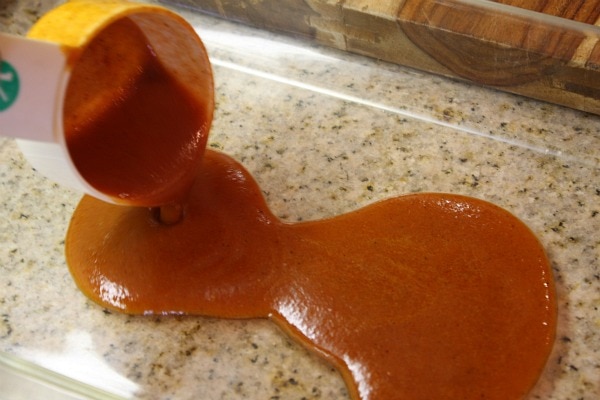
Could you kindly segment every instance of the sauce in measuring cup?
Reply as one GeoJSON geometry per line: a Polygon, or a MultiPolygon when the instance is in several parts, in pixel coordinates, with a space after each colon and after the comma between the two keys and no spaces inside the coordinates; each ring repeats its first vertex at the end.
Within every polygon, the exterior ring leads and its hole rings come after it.
{"type": "MultiPolygon", "coordinates": [[[[53,179],[105,201],[119,204],[152,207],[172,205],[180,201],[191,184],[205,148],[214,110],[214,88],[212,70],[205,48],[192,26],[180,16],[162,7],[125,1],[73,0],[61,5],[42,17],[28,33],[28,39],[40,39],[24,42],[20,61],[27,77],[24,87],[36,88],[35,74],[25,67],[26,56],[41,47],[52,68],[39,92],[45,103],[53,103],[44,109],[43,133],[31,136],[37,143],[23,142],[23,152],[36,168],[53,179]]],[[[38,101],[29,89],[29,100],[38,101]]],[[[18,106],[10,116],[17,117],[18,106]]]]}
{"type": "Polygon", "coordinates": [[[172,76],[159,59],[152,45],[138,26],[128,18],[123,18],[105,29],[86,47],[74,68],[67,92],[64,111],[65,138],[68,150],[75,166],[88,183],[100,192],[133,205],[158,206],[182,201],[193,180],[207,140],[212,100],[195,96],[185,84],[172,76]]]}

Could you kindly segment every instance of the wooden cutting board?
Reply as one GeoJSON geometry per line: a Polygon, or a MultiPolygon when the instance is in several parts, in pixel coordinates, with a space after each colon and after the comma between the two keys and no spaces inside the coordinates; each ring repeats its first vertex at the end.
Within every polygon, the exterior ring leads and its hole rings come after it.
{"type": "Polygon", "coordinates": [[[181,4],[257,27],[307,37],[325,45],[434,73],[459,78],[511,92],[600,115],[600,0],[501,0],[497,1],[477,0],[176,0],[181,4]]]}

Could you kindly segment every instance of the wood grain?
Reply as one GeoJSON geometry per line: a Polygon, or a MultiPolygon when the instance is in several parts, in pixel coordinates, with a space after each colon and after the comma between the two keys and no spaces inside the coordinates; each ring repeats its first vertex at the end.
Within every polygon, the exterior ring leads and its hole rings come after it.
{"type": "MultiPolygon", "coordinates": [[[[573,61],[583,43],[591,41],[587,32],[573,30],[562,24],[551,24],[541,17],[542,13],[586,23],[590,21],[596,22],[600,13],[600,1],[575,2],[562,0],[539,1],[503,0],[503,4],[526,9],[540,13],[529,18],[515,14],[500,15],[491,9],[461,6],[451,1],[407,1],[399,14],[398,21],[403,31],[419,48],[460,77],[476,82],[497,87],[505,87],[514,92],[598,113],[600,96],[600,76],[597,69],[591,69],[589,58],[578,64],[573,61]],[[595,101],[595,106],[588,106],[595,101]]],[[[592,39],[598,46],[598,37],[592,39]]]]}
{"type": "Polygon", "coordinates": [[[585,38],[583,34],[519,17],[499,18],[497,14],[486,9],[464,8],[451,1],[414,1],[406,3],[399,14],[399,23],[406,35],[425,52],[460,76],[484,84],[499,86],[519,85],[549,74],[559,65],[563,65],[571,59],[578,46],[585,38]]]}
{"type": "Polygon", "coordinates": [[[343,50],[447,76],[456,77],[495,88],[567,106],[600,115],[600,28],[593,25],[600,25],[600,0],[337,0],[174,0],[188,6],[263,29],[274,30],[301,37],[343,50]],[[573,28],[573,21],[578,22],[578,28],[573,28]]]}
{"type": "Polygon", "coordinates": [[[494,2],[542,13],[589,24],[594,24],[600,16],[600,1],[594,0],[495,0],[494,2]]]}

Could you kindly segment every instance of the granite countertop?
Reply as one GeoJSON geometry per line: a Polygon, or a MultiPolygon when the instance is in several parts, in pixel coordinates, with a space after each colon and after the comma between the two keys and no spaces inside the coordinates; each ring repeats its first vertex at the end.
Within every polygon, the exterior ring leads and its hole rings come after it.
{"type": "MultiPolygon", "coordinates": [[[[420,191],[454,192],[484,199],[508,209],[532,228],[548,252],[557,286],[559,321],[556,345],[540,380],[528,399],[589,400],[600,398],[600,117],[331,50],[188,12],[184,15],[198,28],[211,56],[215,72],[217,108],[209,145],[238,159],[257,179],[274,214],[289,222],[333,216],[385,198],[420,191]]],[[[63,258],[64,238],[71,214],[81,195],[45,179],[28,165],[12,139],[1,138],[0,147],[0,351],[125,398],[162,399],[348,399],[348,394],[337,370],[285,336],[277,327],[265,320],[237,321],[175,316],[134,317],[110,312],[87,300],[74,285],[63,258]]],[[[52,6],[52,1],[4,1],[0,7],[0,31],[23,34],[40,13],[52,6]]],[[[2,380],[0,367],[0,388],[5,394],[11,383],[2,380]]]]}

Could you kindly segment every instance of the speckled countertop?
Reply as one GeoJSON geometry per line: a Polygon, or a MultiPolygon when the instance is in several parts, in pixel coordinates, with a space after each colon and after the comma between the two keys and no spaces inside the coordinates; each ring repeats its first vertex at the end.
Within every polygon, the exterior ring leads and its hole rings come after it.
{"type": "MultiPolygon", "coordinates": [[[[308,220],[339,214],[384,198],[416,191],[448,191],[478,197],[498,204],[524,220],[539,237],[548,252],[557,282],[559,323],[556,347],[542,376],[529,399],[592,400],[600,397],[600,117],[324,49],[200,16],[185,14],[205,39],[215,69],[217,110],[209,145],[239,159],[257,179],[274,213],[287,221],[308,220]]],[[[70,277],[63,256],[64,237],[69,219],[81,195],[50,182],[31,169],[11,138],[0,140],[0,351],[126,398],[163,399],[348,399],[343,380],[332,367],[290,340],[268,321],[234,321],[189,317],[132,317],[103,310],[80,294],[70,277]]],[[[22,34],[53,1],[3,1],[0,7],[0,30],[22,34]]],[[[16,385],[0,378],[0,394],[16,385]]]]}

